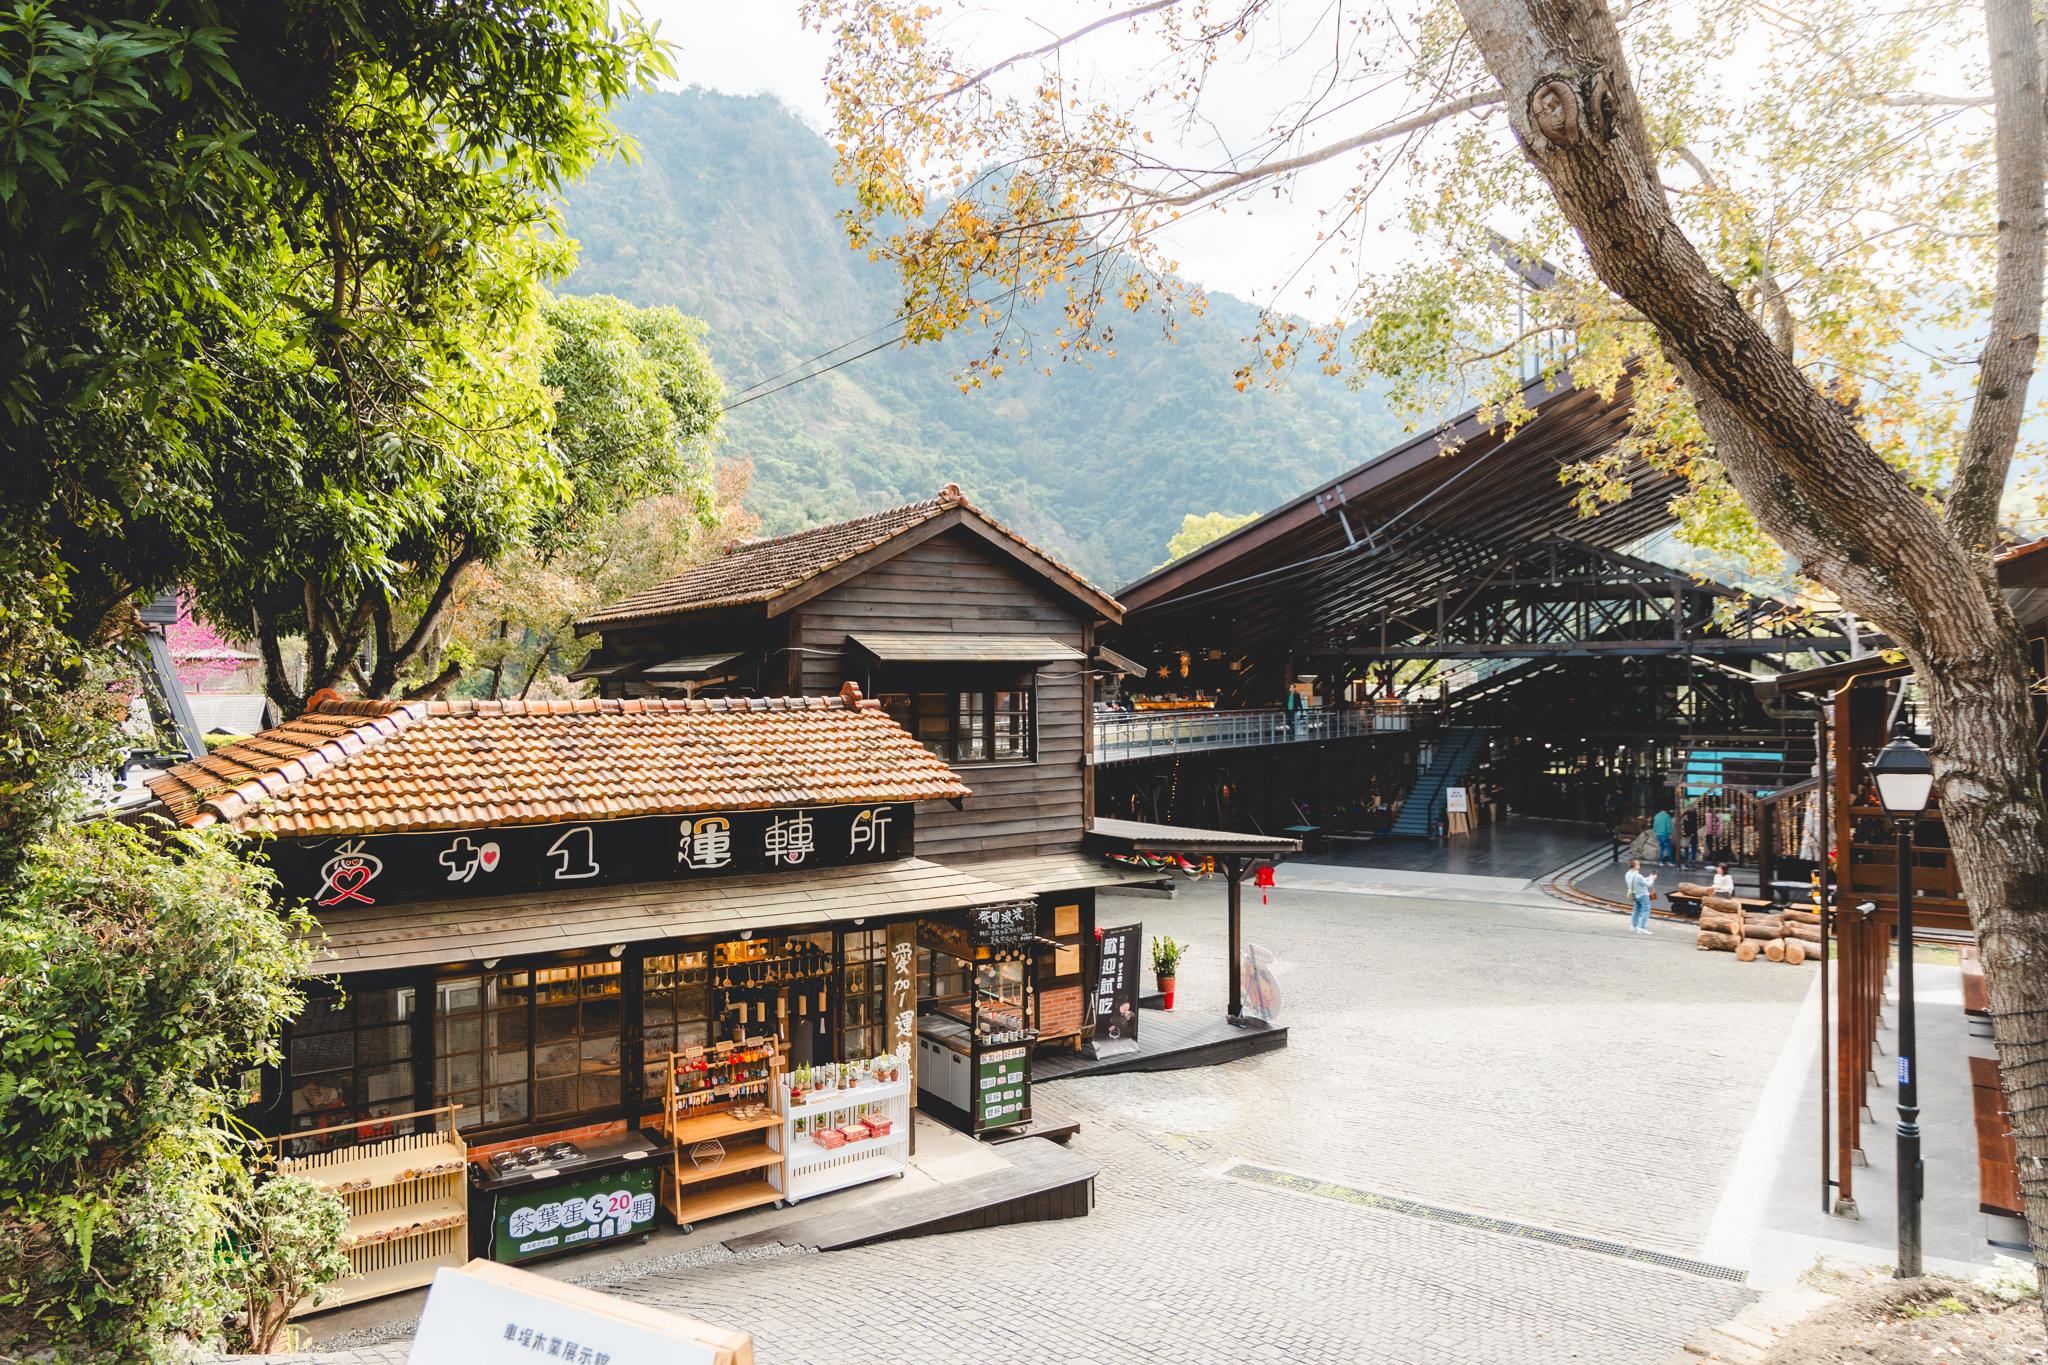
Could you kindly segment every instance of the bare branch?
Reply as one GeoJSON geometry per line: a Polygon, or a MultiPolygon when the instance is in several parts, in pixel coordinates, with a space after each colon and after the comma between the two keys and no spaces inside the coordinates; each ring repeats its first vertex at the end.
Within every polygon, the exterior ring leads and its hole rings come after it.
{"type": "Polygon", "coordinates": [[[927,96],[919,103],[929,103],[950,99],[978,87],[1009,68],[1034,59],[1052,54],[1098,30],[1164,10],[1178,4],[1181,0],[1149,0],[1149,2],[1102,17],[1034,49],[1013,54],[967,77],[945,90],[927,96]]]}
{"type": "Polygon", "coordinates": [[[2044,109],[2042,73],[2028,0],[1987,0],[1986,17],[1996,109],[1997,215],[1999,238],[1990,329],[1980,362],[1977,393],[1946,511],[1947,524],[1965,548],[1987,554],[1993,547],[1997,514],[2023,418],[2039,342],[2048,216],[2044,216],[2043,174],[2048,172],[2048,109],[2044,109]]]}
{"type": "Polygon", "coordinates": [[[1986,107],[1993,104],[1995,97],[1989,94],[1974,95],[1941,94],[1903,91],[1871,94],[1862,97],[1864,102],[1880,106],[1902,108],[1941,108],[1986,107]]]}
{"type": "Polygon", "coordinates": [[[1179,195],[1139,190],[1159,206],[1184,207],[1268,179],[1286,175],[1330,160],[1361,148],[1416,132],[1457,115],[1502,104],[1505,98],[1498,87],[1465,95],[1416,114],[1298,156],[1272,161],[1237,172],[1179,195]]]}

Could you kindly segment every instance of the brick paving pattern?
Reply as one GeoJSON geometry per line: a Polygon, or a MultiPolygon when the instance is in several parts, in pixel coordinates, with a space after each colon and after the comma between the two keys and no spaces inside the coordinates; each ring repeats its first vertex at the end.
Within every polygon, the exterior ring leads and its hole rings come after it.
{"type": "MultiPolygon", "coordinates": [[[[1695,951],[1675,929],[1651,941],[1624,933],[1620,917],[1547,908],[1286,892],[1271,905],[1247,907],[1248,937],[1277,951],[1290,1048],[1216,1069],[1060,1081],[1035,1090],[1040,1117],[1081,1121],[1076,1147],[1102,1165],[1094,1216],[827,1253],[706,1264],[613,1280],[614,1293],[752,1331],[761,1362],[1206,1362],[1229,1359],[1417,1364],[1652,1362],[1755,1300],[1754,1291],[1675,1270],[1219,1177],[1227,1162],[1247,1159],[1357,1187],[1695,1257],[1752,1109],[1809,979],[1798,968],[1757,966],[1695,951]]],[[[1102,922],[1137,920],[1195,944],[1179,975],[1185,1005],[1215,1009],[1223,996],[1221,888],[1202,884],[1172,903],[1104,897],[1102,922]]],[[[356,1365],[392,1361],[388,1348],[319,1356],[356,1365]]]]}

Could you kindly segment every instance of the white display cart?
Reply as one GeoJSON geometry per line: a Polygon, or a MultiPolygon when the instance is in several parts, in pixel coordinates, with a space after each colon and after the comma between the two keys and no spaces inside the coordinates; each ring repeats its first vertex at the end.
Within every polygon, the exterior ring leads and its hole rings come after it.
{"type": "Polygon", "coordinates": [[[782,1111],[786,1160],[785,1193],[789,1203],[888,1177],[902,1175],[908,1168],[911,1121],[909,1066],[905,1065],[893,1081],[808,1093],[801,1103],[791,1103],[788,1089],[777,1086],[778,1108],[782,1111]],[[824,1129],[841,1127],[876,1112],[890,1120],[890,1133],[832,1147],[820,1146],[811,1135],[824,1129]]]}

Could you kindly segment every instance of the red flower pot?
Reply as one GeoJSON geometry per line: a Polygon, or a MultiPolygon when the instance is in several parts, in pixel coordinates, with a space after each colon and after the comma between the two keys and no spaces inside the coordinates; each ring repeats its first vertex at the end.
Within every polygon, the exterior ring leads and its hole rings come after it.
{"type": "Polygon", "coordinates": [[[1163,998],[1163,1009],[1170,1011],[1174,1008],[1175,987],[1176,979],[1170,976],[1160,976],[1158,980],[1158,985],[1163,998]]]}

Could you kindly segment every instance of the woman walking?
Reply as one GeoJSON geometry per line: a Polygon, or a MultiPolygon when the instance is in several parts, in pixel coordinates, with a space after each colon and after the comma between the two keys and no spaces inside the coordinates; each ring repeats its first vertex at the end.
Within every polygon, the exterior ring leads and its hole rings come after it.
{"type": "Polygon", "coordinates": [[[1648,926],[1655,876],[1643,874],[1641,858],[1631,858],[1625,880],[1632,902],[1630,928],[1632,932],[1646,935],[1651,933],[1648,926]]]}

